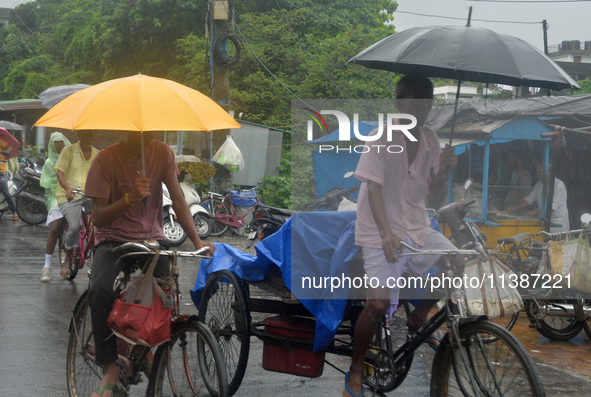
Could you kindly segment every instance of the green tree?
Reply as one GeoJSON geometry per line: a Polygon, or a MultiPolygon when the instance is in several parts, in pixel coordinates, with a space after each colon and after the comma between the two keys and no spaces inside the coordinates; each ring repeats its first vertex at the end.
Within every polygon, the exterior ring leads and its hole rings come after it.
{"type": "Polygon", "coordinates": [[[591,78],[588,78],[590,79],[576,81],[582,89],[574,92],[576,94],[584,94],[591,93],[591,78]]]}

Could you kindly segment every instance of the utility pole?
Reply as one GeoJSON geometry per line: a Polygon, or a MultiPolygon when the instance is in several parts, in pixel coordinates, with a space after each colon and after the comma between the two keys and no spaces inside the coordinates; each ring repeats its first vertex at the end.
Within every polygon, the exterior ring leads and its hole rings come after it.
{"type": "MultiPolygon", "coordinates": [[[[210,56],[211,90],[211,98],[219,105],[228,112],[230,102],[229,99],[229,69],[228,64],[222,60],[227,58],[227,42],[229,23],[230,6],[228,1],[222,0],[208,0],[208,18],[207,22],[210,33],[210,56]]],[[[209,143],[208,147],[210,163],[213,165],[212,159],[217,149],[222,145],[231,130],[220,130],[215,132],[209,131],[209,143]]],[[[214,191],[231,187],[231,174],[224,169],[218,168],[215,176],[210,179],[210,190],[214,191]]]]}
{"type": "Polygon", "coordinates": [[[226,110],[229,108],[229,69],[227,65],[216,61],[215,52],[219,53],[227,58],[227,41],[223,38],[228,36],[229,20],[229,6],[228,1],[216,0],[209,0],[210,13],[209,13],[212,32],[210,39],[210,54],[213,54],[210,58],[211,72],[211,93],[212,99],[226,110]]]}
{"type": "MultiPolygon", "coordinates": [[[[549,26],[549,25],[545,19],[544,19],[542,23],[543,32],[544,48],[544,54],[547,55],[548,55],[548,40],[547,33],[549,26]]],[[[551,90],[549,89],[547,89],[547,95],[550,96],[551,94],[551,90]]]]}

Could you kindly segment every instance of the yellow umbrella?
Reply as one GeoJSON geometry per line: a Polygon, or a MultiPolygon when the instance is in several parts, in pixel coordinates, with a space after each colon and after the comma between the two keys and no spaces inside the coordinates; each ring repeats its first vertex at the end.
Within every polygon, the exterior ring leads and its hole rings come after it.
{"type": "Polygon", "coordinates": [[[208,131],[241,127],[233,118],[211,99],[197,91],[178,83],[169,80],[142,75],[111,80],[83,89],[62,100],[37,121],[35,125],[76,130],[93,130],[156,131],[208,131]]]}
{"type": "MultiPolygon", "coordinates": [[[[197,91],[173,81],[139,74],[134,76],[107,81],[74,93],[57,104],[35,123],[35,125],[73,130],[96,130],[147,131],[209,131],[241,127],[228,113],[211,99],[197,91]]],[[[144,156],[142,142],[142,162],[144,156]]]]}

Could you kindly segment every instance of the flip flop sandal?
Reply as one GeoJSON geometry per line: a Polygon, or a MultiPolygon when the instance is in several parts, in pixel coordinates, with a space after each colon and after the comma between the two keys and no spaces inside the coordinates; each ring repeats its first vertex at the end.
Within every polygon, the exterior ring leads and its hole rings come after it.
{"type": "Polygon", "coordinates": [[[102,397],[103,397],[103,393],[108,390],[112,391],[112,397],[127,397],[128,393],[123,388],[118,385],[114,383],[110,383],[103,386],[99,386],[95,391],[97,393],[102,397]]]}
{"type": "Polygon", "coordinates": [[[362,389],[360,393],[359,394],[355,394],[352,389],[348,386],[348,381],[349,373],[351,372],[347,372],[345,378],[345,390],[353,397],[364,397],[365,389],[366,388],[362,386],[362,389]]]}
{"type": "Polygon", "coordinates": [[[19,221],[19,217],[16,215],[12,217],[11,220],[14,221],[19,221]]]}
{"type": "MultiPolygon", "coordinates": [[[[71,263],[66,263],[64,262],[61,266],[61,268],[66,268],[70,271],[67,277],[64,278],[69,278],[71,274],[72,268],[71,263]]],[[[106,388],[105,390],[107,390],[106,388]]]]}
{"type": "MultiPolygon", "coordinates": [[[[430,336],[426,341],[429,346],[434,350],[436,351],[438,347],[439,346],[434,343],[434,341],[438,342],[440,345],[442,338],[443,340],[443,336],[442,331],[438,330],[430,336]]],[[[415,338],[417,335],[420,327],[416,327],[412,326],[407,323],[406,325],[408,329],[409,337],[415,338]]]]}

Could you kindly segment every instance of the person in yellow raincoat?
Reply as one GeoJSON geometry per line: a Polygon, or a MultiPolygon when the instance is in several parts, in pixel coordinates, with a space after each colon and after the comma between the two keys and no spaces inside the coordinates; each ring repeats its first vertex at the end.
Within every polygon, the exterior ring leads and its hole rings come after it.
{"type": "Polygon", "coordinates": [[[50,231],[47,242],[45,260],[44,266],[41,273],[41,281],[49,281],[51,278],[51,263],[56,243],[65,226],[65,220],[59,208],[56,194],[57,182],[57,174],[54,169],[56,163],[63,148],[72,144],[61,132],[55,132],[51,134],[48,146],[48,157],[46,160],[42,171],[40,185],[45,188],[46,205],[48,210],[47,223],[50,227],[50,231]]]}

